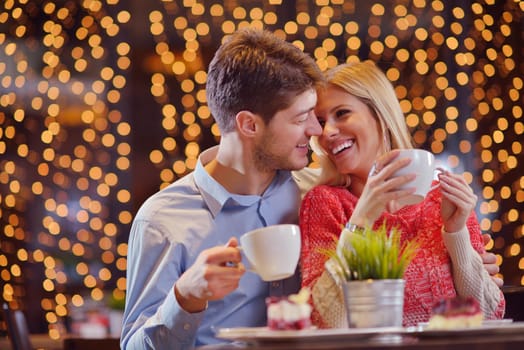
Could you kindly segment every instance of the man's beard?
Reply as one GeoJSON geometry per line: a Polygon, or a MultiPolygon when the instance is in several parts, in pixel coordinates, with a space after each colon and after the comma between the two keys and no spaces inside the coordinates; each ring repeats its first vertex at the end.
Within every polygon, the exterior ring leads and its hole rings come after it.
{"type": "Polygon", "coordinates": [[[258,171],[263,172],[270,172],[278,170],[295,170],[296,166],[294,166],[290,163],[288,155],[282,154],[277,154],[271,151],[275,145],[275,141],[269,136],[264,136],[260,143],[256,146],[253,152],[254,165],[258,171]]]}

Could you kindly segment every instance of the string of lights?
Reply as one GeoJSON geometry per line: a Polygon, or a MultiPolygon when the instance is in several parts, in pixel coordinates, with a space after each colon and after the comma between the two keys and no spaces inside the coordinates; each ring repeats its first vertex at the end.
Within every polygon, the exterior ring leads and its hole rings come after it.
{"type": "MultiPolygon", "coordinates": [[[[220,134],[205,101],[206,66],[222,39],[243,26],[266,28],[311,54],[323,70],[342,62],[369,59],[376,62],[393,82],[416,147],[431,150],[451,171],[463,173],[479,196],[477,212],[483,231],[493,234],[489,246],[497,255],[503,278],[509,284],[524,285],[524,176],[521,171],[524,158],[522,150],[524,53],[522,46],[524,2],[485,0],[448,2],[441,0],[386,1],[300,0],[289,3],[279,0],[226,1],[162,0],[143,2],[112,0],[5,0],[0,7],[0,286],[3,299],[16,308],[39,310],[50,336],[60,337],[60,324],[72,309],[85,303],[124,298],[127,238],[134,212],[146,196],[192,171],[202,150],[218,142],[220,134]],[[144,188],[149,180],[155,188],[144,188]]],[[[317,166],[313,156],[311,166],[317,166]]]]}

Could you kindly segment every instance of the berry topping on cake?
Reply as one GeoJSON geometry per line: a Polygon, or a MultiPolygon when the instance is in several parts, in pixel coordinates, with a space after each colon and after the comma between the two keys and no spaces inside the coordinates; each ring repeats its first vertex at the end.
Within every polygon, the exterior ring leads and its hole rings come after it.
{"type": "Polygon", "coordinates": [[[266,299],[268,324],[269,329],[276,330],[295,330],[307,328],[311,327],[311,320],[310,318],[312,306],[308,303],[310,295],[309,290],[304,288],[297,294],[293,294],[286,297],[269,297],[266,299]]]}
{"type": "Polygon", "coordinates": [[[483,315],[478,302],[474,297],[457,297],[443,299],[434,304],[432,311],[432,315],[429,321],[428,329],[448,329],[461,328],[476,327],[481,325],[483,320],[483,315]]]}

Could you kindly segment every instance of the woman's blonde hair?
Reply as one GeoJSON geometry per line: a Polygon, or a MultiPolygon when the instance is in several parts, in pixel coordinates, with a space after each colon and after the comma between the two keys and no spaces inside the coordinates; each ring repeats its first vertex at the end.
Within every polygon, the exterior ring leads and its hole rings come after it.
{"type": "MultiPolygon", "coordinates": [[[[393,86],[382,71],[371,61],[362,61],[342,64],[330,69],[325,73],[327,84],[336,86],[359,99],[369,107],[377,120],[383,140],[384,152],[394,149],[403,149],[412,148],[411,137],[405,121],[405,117],[402,111],[393,86]]],[[[349,185],[350,181],[347,175],[339,174],[336,168],[319,145],[316,136],[311,141],[312,148],[318,156],[322,170],[319,183],[335,185],[349,185]]]]}

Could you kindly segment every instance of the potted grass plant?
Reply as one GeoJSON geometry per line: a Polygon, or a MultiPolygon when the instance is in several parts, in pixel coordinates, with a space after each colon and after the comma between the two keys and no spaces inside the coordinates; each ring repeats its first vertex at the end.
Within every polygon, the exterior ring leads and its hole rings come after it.
{"type": "Polygon", "coordinates": [[[402,326],[404,291],[405,282],[403,278],[405,270],[416,254],[418,245],[416,241],[411,241],[401,244],[400,231],[394,228],[389,231],[384,223],[379,228],[375,229],[368,227],[351,231],[343,229],[337,245],[337,250],[327,251],[327,255],[332,258],[343,290],[345,304],[349,327],[359,328],[378,327],[398,327],[402,326]]]}

